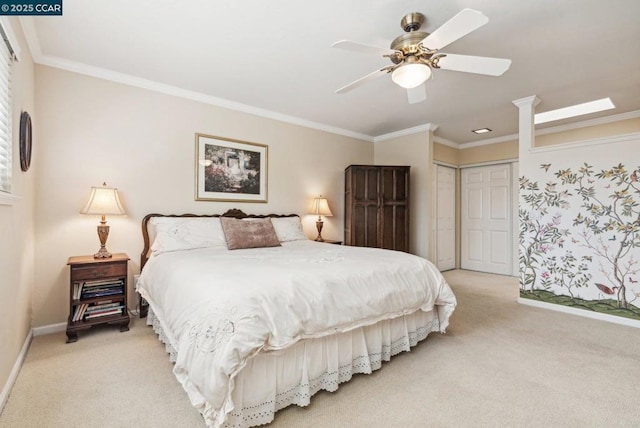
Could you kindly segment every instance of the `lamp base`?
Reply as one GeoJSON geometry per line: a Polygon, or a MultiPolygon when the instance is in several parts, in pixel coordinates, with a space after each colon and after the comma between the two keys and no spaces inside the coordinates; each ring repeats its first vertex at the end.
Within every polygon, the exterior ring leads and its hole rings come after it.
{"type": "Polygon", "coordinates": [[[106,225],[105,216],[102,216],[101,223],[97,227],[97,231],[101,245],[99,250],[95,255],[94,253],[94,258],[98,259],[105,258],[111,258],[112,254],[108,252],[106,248],[106,244],[109,232],[109,227],[110,226],[106,225]]]}
{"type": "Polygon", "coordinates": [[[323,226],[323,221],[319,220],[317,221],[316,222],[316,228],[317,226],[318,235],[315,240],[316,241],[320,242],[324,242],[324,240],[321,235],[321,233],[323,226]]]}
{"type": "Polygon", "coordinates": [[[113,257],[112,256],[112,254],[106,250],[105,246],[101,246],[101,247],[97,253],[95,253],[93,257],[96,259],[109,258],[113,257]]]}

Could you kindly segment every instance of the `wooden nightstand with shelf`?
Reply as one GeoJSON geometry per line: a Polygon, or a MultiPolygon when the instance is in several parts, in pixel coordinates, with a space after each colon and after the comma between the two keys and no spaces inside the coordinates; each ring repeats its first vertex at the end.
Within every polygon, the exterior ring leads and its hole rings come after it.
{"type": "Polygon", "coordinates": [[[80,256],[70,257],[67,263],[70,267],[69,304],[69,314],[66,332],[68,338],[67,343],[77,342],[77,332],[99,324],[112,324],[120,326],[120,331],[128,331],[130,321],[127,309],[128,257],[126,253],[113,254],[111,258],[96,259],[92,256],[80,256]]]}

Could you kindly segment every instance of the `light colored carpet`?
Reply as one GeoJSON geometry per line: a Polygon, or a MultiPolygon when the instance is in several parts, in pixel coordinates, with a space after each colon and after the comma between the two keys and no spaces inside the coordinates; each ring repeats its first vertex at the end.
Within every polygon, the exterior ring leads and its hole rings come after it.
{"type": "MultiPolygon", "coordinates": [[[[411,352],[398,355],[372,375],[359,375],[334,393],[319,392],[307,408],[290,407],[278,413],[271,426],[281,428],[374,427],[640,427],[640,329],[515,304],[518,292],[516,279],[464,271],[452,271],[445,274],[460,301],[447,334],[430,336],[411,352]]],[[[0,420],[0,427],[204,427],[202,420],[173,376],[168,356],[150,328],[137,319],[129,332],[121,333],[111,328],[99,328],[80,335],[78,343],[66,345],[63,333],[35,338],[0,420]]]]}

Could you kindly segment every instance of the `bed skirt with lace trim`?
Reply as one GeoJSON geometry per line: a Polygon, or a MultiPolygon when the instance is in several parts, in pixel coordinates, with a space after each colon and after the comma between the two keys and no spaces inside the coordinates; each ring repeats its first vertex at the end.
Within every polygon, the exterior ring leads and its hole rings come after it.
{"type": "MultiPolygon", "coordinates": [[[[322,338],[303,340],[288,348],[274,352],[264,352],[250,359],[235,380],[235,388],[232,395],[235,408],[228,416],[224,426],[242,428],[266,424],[273,420],[275,412],[290,405],[308,406],[311,396],[321,390],[336,391],[340,383],[349,381],[355,373],[369,374],[380,368],[383,361],[389,361],[392,356],[404,351],[408,351],[431,332],[440,331],[440,325],[436,311],[426,312],[419,310],[411,314],[388,320],[381,321],[373,325],[322,338]]],[[[146,323],[152,326],[165,346],[173,363],[177,352],[164,332],[160,321],[150,307],[146,323]]]]}

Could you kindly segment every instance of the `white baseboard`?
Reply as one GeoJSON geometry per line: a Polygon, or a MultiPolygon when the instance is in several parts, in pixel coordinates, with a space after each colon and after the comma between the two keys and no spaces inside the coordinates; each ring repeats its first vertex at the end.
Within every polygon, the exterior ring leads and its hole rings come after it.
{"type": "Polygon", "coordinates": [[[26,356],[33,337],[33,330],[31,330],[25,339],[23,346],[20,352],[5,384],[0,395],[0,413],[1,413],[8,399],[13,386],[17,378],[26,356]]]}
{"type": "Polygon", "coordinates": [[[63,323],[53,324],[40,327],[35,327],[32,329],[34,337],[38,336],[66,331],[67,323],[65,322],[63,323]]]}
{"type": "Polygon", "coordinates": [[[609,322],[633,327],[640,328],[640,321],[618,316],[610,315],[597,312],[579,309],[566,306],[533,300],[519,297],[517,300],[518,303],[530,306],[542,308],[575,315],[609,322]]]}
{"type": "Polygon", "coordinates": [[[65,331],[66,329],[67,323],[59,323],[40,327],[32,328],[26,338],[22,348],[11,371],[6,383],[0,394],[0,413],[1,413],[7,401],[13,386],[17,378],[26,356],[33,337],[65,331]]]}

